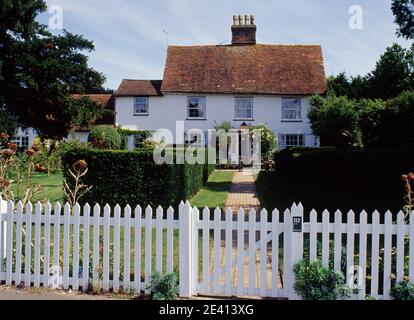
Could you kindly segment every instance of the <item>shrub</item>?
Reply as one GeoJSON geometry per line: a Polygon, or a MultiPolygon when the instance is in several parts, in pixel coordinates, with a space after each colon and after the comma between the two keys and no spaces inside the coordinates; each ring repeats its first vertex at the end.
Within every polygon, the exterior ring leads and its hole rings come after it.
{"type": "Polygon", "coordinates": [[[310,262],[307,260],[303,260],[295,265],[294,269],[295,277],[294,290],[306,300],[337,300],[338,298],[343,299],[349,298],[352,291],[346,284],[343,274],[327,268],[323,267],[320,261],[310,262]]]}
{"type": "Polygon", "coordinates": [[[178,296],[178,278],[176,273],[172,273],[166,274],[162,276],[157,272],[152,275],[149,287],[151,290],[152,299],[157,300],[175,300],[178,296]]]}
{"type": "Polygon", "coordinates": [[[143,148],[132,151],[114,150],[99,150],[82,147],[69,149],[62,155],[62,162],[66,179],[70,186],[71,179],[67,176],[72,164],[79,160],[85,160],[88,164],[89,172],[83,179],[83,184],[94,187],[82,199],[82,203],[87,202],[91,204],[97,203],[124,206],[128,204],[134,206],[139,204],[143,207],[149,205],[156,207],[160,205],[165,208],[171,205],[176,206],[180,201],[189,199],[201,188],[205,180],[206,165],[197,164],[193,165],[188,164],[178,165],[156,164],[153,159],[153,148],[143,148]]]}
{"type": "Polygon", "coordinates": [[[88,137],[88,141],[92,144],[93,147],[100,149],[119,149],[121,146],[121,137],[117,130],[111,126],[106,125],[102,125],[94,128],[90,133],[88,137]]]}
{"type": "Polygon", "coordinates": [[[391,297],[395,300],[414,300],[414,284],[410,283],[407,281],[403,281],[394,285],[390,292],[391,297]]]}
{"type": "Polygon", "coordinates": [[[346,211],[351,209],[372,211],[377,210],[381,212],[388,210],[393,212],[401,210],[403,206],[404,189],[401,183],[401,174],[413,171],[413,163],[414,151],[392,150],[360,150],[340,148],[292,148],[280,151],[276,157],[277,171],[274,175],[275,182],[282,186],[287,201],[279,206],[289,207],[294,202],[302,202],[306,208],[320,210],[334,210],[338,209],[346,211]]]}

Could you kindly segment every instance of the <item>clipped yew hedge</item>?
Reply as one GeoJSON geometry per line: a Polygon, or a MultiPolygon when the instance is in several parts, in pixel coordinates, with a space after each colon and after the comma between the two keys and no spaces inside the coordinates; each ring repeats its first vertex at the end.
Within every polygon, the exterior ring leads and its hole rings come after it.
{"type": "Polygon", "coordinates": [[[107,203],[113,206],[117,204],[124,206],[128,204],[132,206],[140,205],[144,207],[148,205],[155,207],[160,205],[165,208],[169,206],[177,206],[181,200],[191,199],[203,185],[211,172],[211,166],[202,164],[160,165],[153,162],[153,150],[149,148],[137,149],[133,151],[115,150],[98,150],[84,147],[67,150],[62,156],[62,162],[65,178],[70,184],[72,181],[69,176],[68,170],[74,162],[81,159],[87,161],[89,170],[87,174],[83,179],[84,184],[93,186],[92,190],[83,197],[80,202],[92,204],[98,203],[102,205],[107,203]]]}

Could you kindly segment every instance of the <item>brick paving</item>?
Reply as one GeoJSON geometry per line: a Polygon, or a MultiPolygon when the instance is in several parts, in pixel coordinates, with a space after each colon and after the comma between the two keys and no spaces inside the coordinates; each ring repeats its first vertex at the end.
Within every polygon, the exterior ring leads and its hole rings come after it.
{"type": "Polygon", "coordinates": [[[231,190],[227,198],[225,203],[225,207],[230,207],[235,213],[240,208],[247,210],[253,208],[257,211],[259,211],[261,206],[260,202],[258,198],[256,189],[255,182],[252,170],[246,169],[241,172],[235,172],[232,182],[231,190]]]}

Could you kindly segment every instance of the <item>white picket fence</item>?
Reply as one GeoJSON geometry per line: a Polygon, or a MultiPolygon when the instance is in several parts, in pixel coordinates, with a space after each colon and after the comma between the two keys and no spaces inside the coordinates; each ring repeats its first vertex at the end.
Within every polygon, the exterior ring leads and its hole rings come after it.
{"type": "Polygon", "coordinates": [[[0,271],[0,282],[10,285],[29,287],[47,287],[79,290],[100,289],[104,291],[125,291],[146,292],[153,272],[168,273],[174,271],[179,273],[179,289],[181,297],[189,297],[196,294],[211,295],[266,297],[298,299],[293,289],[294,279],[293,266],[307,254],[311,260],[320,259],[324,265],[345,273],[349,284],[358,286],[359,290],[352,299],[364,299],[367,294],[379,299],[388,299],[393,274],[397,281],[414,278],[414,212],[408,225],[404,221],[404,215],[400,211],[395,224],[389,211],[381,222],[378,211],[369,216],[365,211],[356,216],[352,211],[345,215],[338,211],[333,215],[325,210],[321,215],[314,211],[309,213],[310,221],[304,221],[304,211],[302,205],[293,205],[291,210],[256,213],[253,209],[248,212],[241,209],[237,212],[205,209],[201,211],[187,203],[181,203],[175,215],[173,208],[163,209],[121,207],[77,205],[72,209],[67,204],[62,208],[60,204],[27,204],[24,209],[21,203],[5,202],[0,199],[0,256],[3,260],[0,271]]]}

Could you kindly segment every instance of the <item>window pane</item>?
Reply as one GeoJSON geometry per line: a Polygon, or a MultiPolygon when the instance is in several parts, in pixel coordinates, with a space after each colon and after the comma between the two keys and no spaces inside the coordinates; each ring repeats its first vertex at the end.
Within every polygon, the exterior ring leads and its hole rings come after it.
{"type": "Polygon", "coordinates": [[[134,113],[137,114],[147,114],[148,112],[149,97],[137,97],[135,98],[134,109],[134,113]]]}
{"type": "Polygon", "coordinates": [[[205,118],[206,114],[206,98],[204,97],[188,97],[188,117],[191,118],[205,118]]]}
{"type": "Polygon", "coordinates": [[[235,98],[235,118],[238,119],[252,119],[253,117],[253,98],[235,98]]]}
{"type": "Polygon", "coordinates": [[[282,99],[282,119],[285,120],[301,120],[301,100],[299,99],[289,98],[286,98],[282,99]]]}

